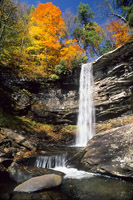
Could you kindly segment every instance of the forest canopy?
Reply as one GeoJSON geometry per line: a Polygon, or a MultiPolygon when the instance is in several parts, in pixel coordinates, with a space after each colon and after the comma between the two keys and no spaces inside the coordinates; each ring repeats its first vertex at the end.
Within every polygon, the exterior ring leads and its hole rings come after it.
{"type": "Polygon", "coordinates": [[[51,80],[55,80],[72,71],[73,68],[78,66],[82,63],[87,62],[91,57],[95,57],[107,52],[131,40],[132,30],[132,5],[131,1],[127,1],[119,0],[115,1],[104,0],[108,5],[110,10],[115,18],[108,20],[107,26],[103,28],[97,23],[94,20],[95,13],[93,12],[88,4],[80,3],[77,9],[77,15],[73,14],[70,10],[66,10],[64,13],[57,7],[50,2],[45,4],[39,3],[36,9],[33,5],[31,8],[21,1],[21,3],[13,0],[1,0],[0,3],[0,65],[3,66],[8,67],[15,72],[23,76],[27,76],[31,78],[43,77],[51,80]],[[121,10],[121,18],[115,14],[115,9],[121,10]],[[111,6],[115,3],[114,7],[111,6]],[[125,19],[125,22],[121,19],[125,19]]]}

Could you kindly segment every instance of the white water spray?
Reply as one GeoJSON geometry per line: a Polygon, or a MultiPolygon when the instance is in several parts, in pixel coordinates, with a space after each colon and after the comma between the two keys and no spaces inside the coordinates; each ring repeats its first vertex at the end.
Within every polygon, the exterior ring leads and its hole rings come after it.
{"type": "Polygon", "coordinates": [[[39,167],[44,168],[51,169],[62,172],[65,174],[64,178],[73,178],[75,179],[88,178],[86,177],[90,178],[94,176],[94,174],[86,172],[81,170],[77,170],[76,168],[71,168],[68,166],[66,166],[67,156],[67,154],[64,154],[60,155],[45,156],[41,156],[37,157],[34,165],[35,167],[39,167]]]}
{"type": "Polygon", "coordinates": [[[88,64],[83,64],[81,69],[80,80],[79,99],[79,111],[77,127],[76,142],[76,146],[86,146],[87,143],[89,139],[91,139],[95,133],[95,112],[93,100],[93,78],[92,67],[92,63],[86,63],[88,64]]]}

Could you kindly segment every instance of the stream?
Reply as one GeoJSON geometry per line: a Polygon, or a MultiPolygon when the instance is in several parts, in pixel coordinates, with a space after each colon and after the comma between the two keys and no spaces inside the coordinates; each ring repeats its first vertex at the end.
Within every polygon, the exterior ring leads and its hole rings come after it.
{"type": "Polygon", "coordinates": [[[67,165],[67,159],[68,159],[75,153],[82,150],[81,149],[80,147],[65,147],[67,148],[57,150],[50,153],[48,152],[42,152],[42,154],[38,156],[36,160],[34,165],[38,167],[47,168],[48,168],[65,173],[65,174],[62,186],[61,185],[61,190],[71,200],[124,200],[132,200],[133,198],[133,183],[129,180],[124,180],[120,178],[112,177],[104,175],[96,174],[87,172],[70,167],[72,166],[67,165]]]}
{"type": "MultiPolygon", "coordinates": [[[[62,172],[65,174],[61,186],[51,190],[49,190],[50,194],[54,191],[55,192],[60,196],[56,200],[65,200],[62,196],[62,193],[67,199],[72,200],[133,200],[133,184],[130,180],[126,180],[119,178],[101,175],[99,174],[89,173],[81,170],[77,170],[77,169],[67,165],[67,161],[72,155],[81,150],[81,148],[77,147],[64,147],[57,149],[51,148],[51,150],[46,150],[39,152],[37,156],[35,156],[32,163],[31,160],[29,165],[35,166],[33,167],[47,168],[62,172]]],[[[46,199],[43,197],[39,197],[39,195],[42,195],[41,190],[40,192],[36,192],[32,194],[19,193],[11,198],[13,194],[13,190],[17,184],[11,180],[6,180],[0,183],[0,198],[2,193],[6,194],[8,193],[11,197],[8,199],[15,200],[19,200],[23,199],[23,200],[42,199],[46,199]],[[34,199],[32,195],[33,195],[34,194],[34,199]],[[38,197],[38,198],[35,196],[38,195],[38,197]]]]}
{"type": "Polygon", "coordinates": [[[61,185],[61,190],[70,199],[79,200],[131,200],[133,196],[133,185],[131,181],[124,180],[119,178],[115,178],[98,174],[90,173],[80,170],[75,169],[77,168],[72,168],[71,166],[67,165],[67,161],[71,156],[77,152],[81,151],[81,147],[66,147],[66,148],[50,151],[52,152],[46,151],[42,152],[36,159],[34,166],[45,168],[49,168],[58,171],[62,172],[65,174],[62,186],[61,185]]]}

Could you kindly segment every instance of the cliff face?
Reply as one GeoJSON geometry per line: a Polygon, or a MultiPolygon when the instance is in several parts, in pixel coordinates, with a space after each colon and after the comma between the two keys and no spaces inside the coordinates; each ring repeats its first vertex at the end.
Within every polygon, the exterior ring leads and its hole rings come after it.
{"type": "MultiPolygon", "coordinates": [[[[37,82],[22,78],[21,79],[15,76],[8,73],[1,73],[0,78],[1,85],[2,89],[2,95],[4,90],[8,91],[8,96],[14,105],[15,109],[18,114],[30,115],[32,118],[44,123],[59,124],[76,124],[77,120],[78,110],[79,88],[80,67],[77,67],[73,72],[66,77],[64,77],[59,81],[52,83],[47,83],[43,80],[37,82]]],[[[111,118],[120,116],[122,114],[130,114],[132,109],[133,89],[132,80],[133,82],[133,59],[132,54],[133,48],[133,44],[129,43],[109,53],[104,55],[97,60],[93,63],[95,86],[95,97],[96,115],[97,121],[103,121],[111,118]]],[[[4,104],[4,100],[1,104],[2,107],[4,104]]]]}
{"type": "Polygon", "coordinates": [[[132,113],[133,105],[133,56],[133,42],[132,44],[130,43],[118,48],[115,50],[98,58],[93,64],[94,75],[95,81],[95,103],[96,109],[97,121],[102,121],[111,118],[117,117],[121,115],[122,114],[130,114],[132,113]]]}

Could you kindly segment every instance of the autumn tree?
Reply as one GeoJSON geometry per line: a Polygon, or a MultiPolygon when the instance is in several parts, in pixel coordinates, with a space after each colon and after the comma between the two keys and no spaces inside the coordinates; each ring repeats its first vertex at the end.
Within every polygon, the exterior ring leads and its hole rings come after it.
{"type": "Polygon", "coordinates": [[[68,59],[68,57],[72,56],[75,54],[79,54],[79,52],[82,56],[84,54],[82,50],[76,42],[71,43],[68,41],[64,40],[66,32],[66,26],[64,21],[62,17],[61,18],[61,13],[60,9],[51,3],[42,4],[40,3],[36,9],[35,10],[35,11],[30,14],[29,29],[29,33],[30,41],[29,45],[25,50],[28,56],[27,61],[21,64],[21,68],[27,71],[28,74],[28,70],[31,76],[36,76],[38,73],[38,76],[43,76],[49,78],[51,77],[51,74],[55,73],[55,66],[59,64],[60,63],[63,58],[67,64],[65,67],[70,68],[70,65],[66,62],[71,62],[69,61],[73,59],[68,59]],[[65,50],[68,49],[68,51],[65,50]]]}
{"type": "Polygon", "coordinates": [[[7,65],[12,67],[12,69],[16,70],[17,62],[19,65],[19,61],[22,51],[25,42],[24,38],[25,38],[26,31],[26,27],[25,23],[26,19],[28,16],[28,12],[29,8],[24,3],[20,3],[16,1],[8,0],[10,1],[5,0],[1,0],[3,1],[0,1],[0,45],[0,59],[2,64],[7,65]]]}
{"type": "Polygon", "coordinates": [[[84,57],[85,53],[84,49],[81,49],[81,48],[78,44],[76,40],[72,39],[68,40],[65,40],[63,43],[63,49],[62,47],[60,54],[61,52],[61,59],[64,59],[66,62],[66,67],[70,69],[70,71],[73,67],[74,62],[77,62],[77,64],[82,63],[86,61],[87,61],[85,55],[84,57]]]}
{"type": "Polygon", "coordinates": [[[59,58],[59,50],[61,47],[59,40],[64,34],[65,25],[64,22],[61,17],[61,11],[55,6],[51,3],[42,4],[40,3],[36,9],[35,10],[35,11],[30,14],[29,29],[28,33],[29,35],[30,41],[29,45],[25,50],[29,56],[28,57],[27,63],[23,63],[21,66],[22,68],[26,67],[28,71],[29,65],[33,67],[29,70],[33,69],[33,74],[36,70],[37,73],[43,72],[45,74],[51,71],[53,67],[54,63],[55,65],[59,58]]]}
{"type": "Polygon", "coordinates": [[[115,43],[116,47],[120,47],[118,46],[122,45],[130,40],[131,36],[129,33],[129,27],[124,23],[120,20],[115,21],[114,19],[110,24],[108,24],[106,28],[108,28],[106,29],[110,32],[110,36],[113,42],[115,43]]]}
{"type": "Polygon", "coordinates": [[[61,10],[55,6],[51,3],[42,4],[40,3],[37,8],[32,7],[30,10],[25,3],[20,3],[16,1],[10,0],[1,0],[0,3],[0,63],[10,67],[20,74],[25,75],[32,77],[42,77],[51,78],[53,74],[56,78],[60,78],[60,75],[65,74],[73,69],[72,68],[80,63],[86,62],[85,52],[78,44],[76,40],[66,38],[67,29],[65,22],[61,16],[61,10]]]}
{"type": "Polygon", "coordinates": [[[9,56],[9,51],[11,50],[12,42],[13,40],[14,42],[14,31],[13,27],[15,22],[14,21],[15,11],[16,9],[12,1],[13,0],[1,0],[0,3],[0,55],[1,61],[5,61],[9,56]]]}

